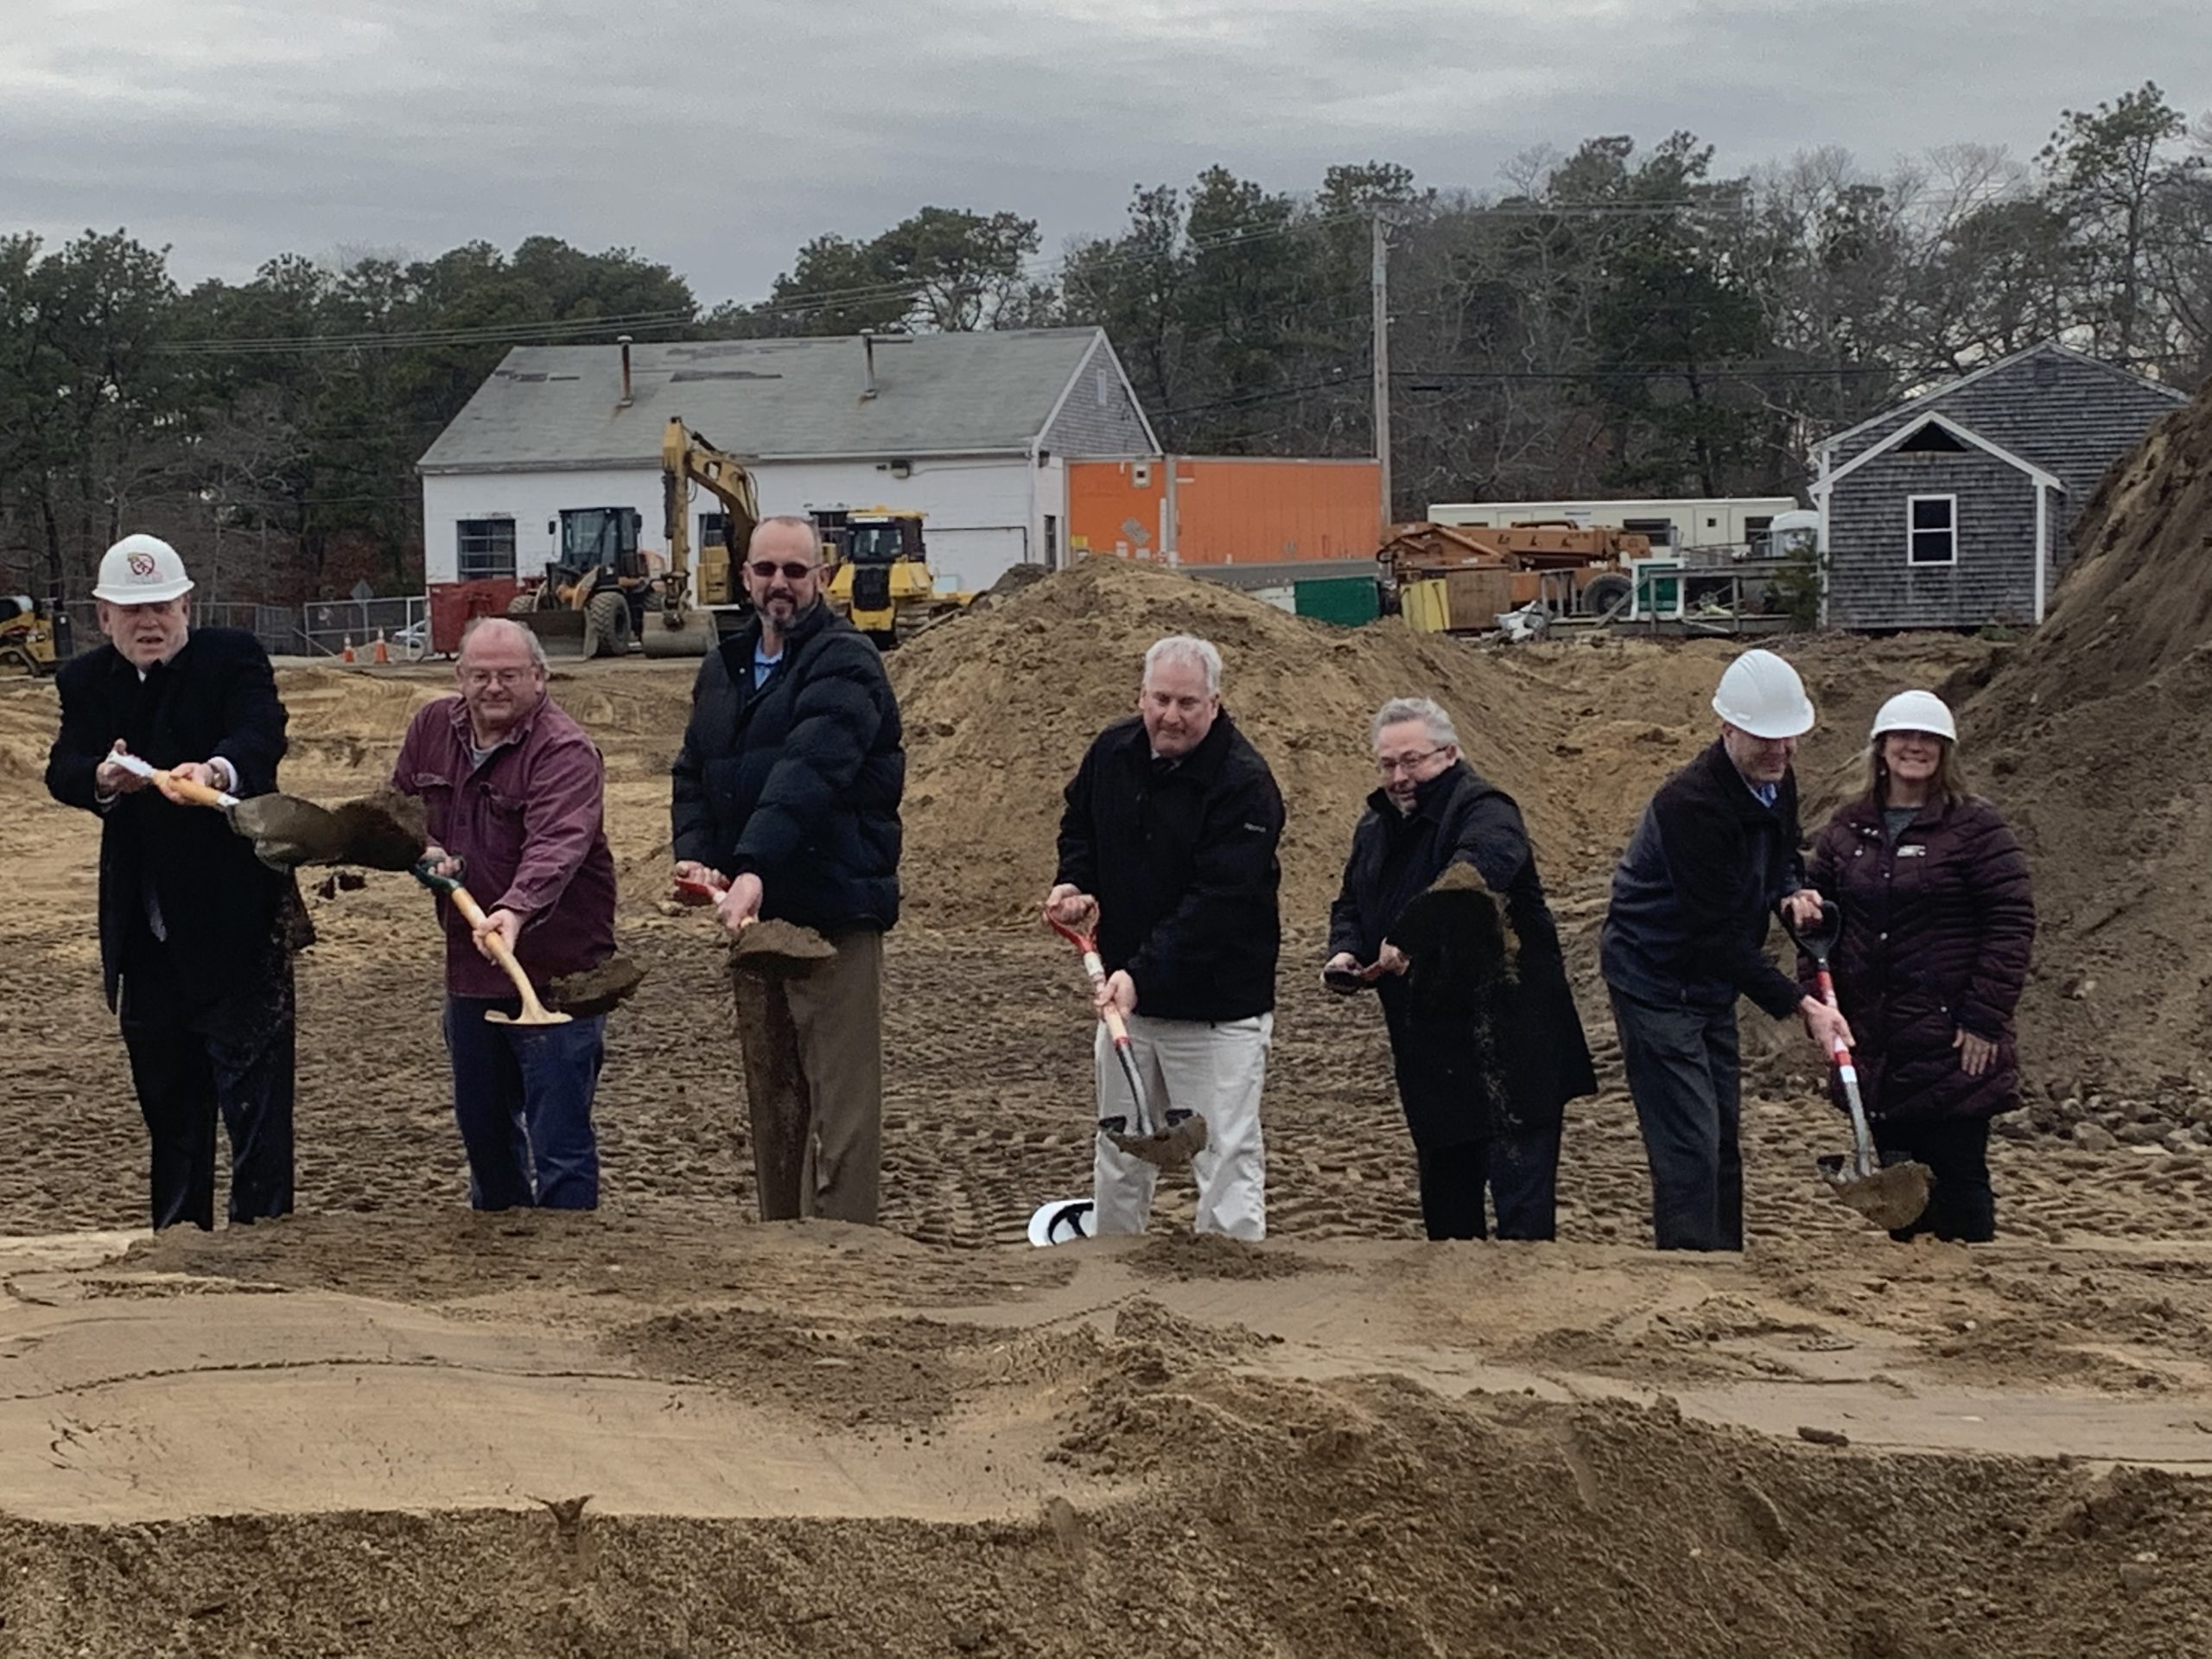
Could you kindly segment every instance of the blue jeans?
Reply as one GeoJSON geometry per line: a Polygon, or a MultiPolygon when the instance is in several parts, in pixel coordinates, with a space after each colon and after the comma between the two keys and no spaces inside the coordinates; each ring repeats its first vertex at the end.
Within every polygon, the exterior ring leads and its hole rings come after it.
{"type": "Polygon", "coordinates": [[[512,1007],[512,1001],[448,995],[442,1020],[454,1077],[455,1116],[469,1164],[471,1206],[489,1211],[528,1207],[586,1210],[598,1207],[600,1168],[590,1109],[604,1054],[605,1015],[575,1019],[568,1024],[531,1027],[493,1024],[483,1018],[487,1010],[512,1007]]]}
{"type": "Polygon", "coordinates": [[[1739,1138],[1739,1052],[1734,1006],[1717,1011],[1648,1004],[1614,990],[1611,1000],[1629,1088],[1634,1101],[1652,1176],[1654,1239],[1659,1249],[1739,1250],[1743,1248],[1743,1185],[1739,1138]]]}

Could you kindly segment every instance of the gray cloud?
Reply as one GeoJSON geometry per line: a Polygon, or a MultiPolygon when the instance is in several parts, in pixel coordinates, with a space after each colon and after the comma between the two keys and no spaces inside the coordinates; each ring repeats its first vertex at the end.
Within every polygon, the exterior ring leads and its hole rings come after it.
{"type": "Polygon", "coordinates": [[[1396,159],[1433,184],[1490,189],[1513,154],[1601,133],[1697,131],[1734,168],[1838,143],[1875,168],[1933,145],[1974,140],[2033,151],[2063,106],[2094,104],[2153,76],[2190,111],[2212,107],[2212,37],[2194,0],[1966,0],[1942,9],[1891,0],[1452,3],[1450,0],[1133,0],[1109,7],[1072,0],[815,0],[811,4],[357,0],[319,11],[269,0],[10,0],[0,19],[0,226],[63,237],[90,225],[171,245],[179,280],[245,276],[265,257],[365,245],[429,253],[476,237],[505,246],[541,232],[591,248],[626,244],[675,266],[706,300],[759,296],[806,238],[827,230],[865,237],[925,203],[1015,210],[1040,220],[1049,241],[1116,227],[1134,184],[1185,181],[1216,161],[1277,189],[1311,189],[1331,162],[1396,159]]]}

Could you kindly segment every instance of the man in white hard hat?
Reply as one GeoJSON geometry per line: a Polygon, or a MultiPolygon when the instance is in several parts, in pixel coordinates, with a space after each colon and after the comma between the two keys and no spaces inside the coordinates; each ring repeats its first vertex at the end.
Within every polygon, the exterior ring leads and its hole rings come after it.
{"type": "Polygon", "coordinates": [[[311,938],[292,877],[264,867],[219,811],[175,803],[116,760],[126,753],[183,779],[246,797],[274,790],[287,724],[266,652],[249,632],[190,627],[190,577],[175,549],[150,535],[130,535],[104,556],[93,594],[106,645],[67,662],[57,677],[62,715],[46,776],[53,797],[101,817],[99,927],[105,995],[119,1020],[149,1141],[152,1224],[213,1224],[215,1117],[224,1118],[232,1151],[227,1214],[236,1224],[292,1210],[295,1058],[292,952],[311,938]]]}
{"type": "Polygon", "coordinates": [[[1667,779],[1648,805],[1615,872],[1600,956],[1652,1176],[1655,1240],[1660,1249],[1741,1249],[1743,1242],[1737,997],[1747,996],[1775,1018],[1797,1012],[1825,1056],[1831,1033],[1849,1037],[1840,1016],[1801,990],[1763,953],[1770,914],[1781,906],[1800,926],[1819,920],[1819,898],[1804,888],[1797,797],[1791,764],[1799,739],[1815,725],[1815,714],[1796,672],[1776,653],[1755,649],[1740,655],[1724,673],[1713,705],[1721,721],[1719,739],[1695,760],[1667,779]]]}

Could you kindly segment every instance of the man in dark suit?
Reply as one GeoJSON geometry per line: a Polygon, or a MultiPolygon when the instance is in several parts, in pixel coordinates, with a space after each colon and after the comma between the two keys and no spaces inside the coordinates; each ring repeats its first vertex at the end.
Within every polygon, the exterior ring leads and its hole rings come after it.
{"type": "Polygon", "coordinates": [[[266,654],[251,633],[189,626],[191,582],[175,550],[152,536],[131,535],[105,553],[93,592],[106,645],[64,665],[57,677],[63,713],[46,776],[53,797],[101,817],[99,923],[105,995],[119,1019],[151,1145],[150,1208],[156,1229],[185,1221],[212,1228],[215,1115],[223,1116],[232,1152],[228,1214],[233,1224],[289,1213],[292,1207],[295,1061],[293,951],[308,936],[293,878],[263,866],[219,811],[175,804],[117,761],[125,753],[187,779],[245,798],[274,790],[287,722],[266,654]]]}

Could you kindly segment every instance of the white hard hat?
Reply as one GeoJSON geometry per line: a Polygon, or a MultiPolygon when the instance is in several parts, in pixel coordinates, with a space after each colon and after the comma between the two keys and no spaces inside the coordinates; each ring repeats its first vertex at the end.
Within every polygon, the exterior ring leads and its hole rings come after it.
{"type": "Polygon", "coordinates": [[[1041,1248],[1090,1237],[1095,1231],[1095,1206],[1091,1198],[1056,1200],[1041,1205],[1032,1217],[1027,1230],[1030,1244],[1041,1248]]]}
{"type": "Polygon", "coordinates": [[[1758,738],[1777,740],[1801,736],[1812,728],[1816,717],[1797,672],[1782,657],[1764,649],[1751,649],[1736,658],[1723,674],[1712,706],[1723,721],[1758,738]]]}
{"type": "Polygon", "coordinates": [[[162,603],[190,593],[194,586],[176,550],[168,543],[150,535],[133,534],[115,543],[103,556],[92,596],[111,603],[127,605],[162,603]]]}
{"type": "Polygon", "coordinates": [[[1956,725],[1950,709],[1934,693],[1916,690],[1897,694],[1883,704],[1875,717],[1870,735],[1876,740],[1890,732],[1910,731],[1929,733],[1950,741],[1956,741],[1956,725]]]}

